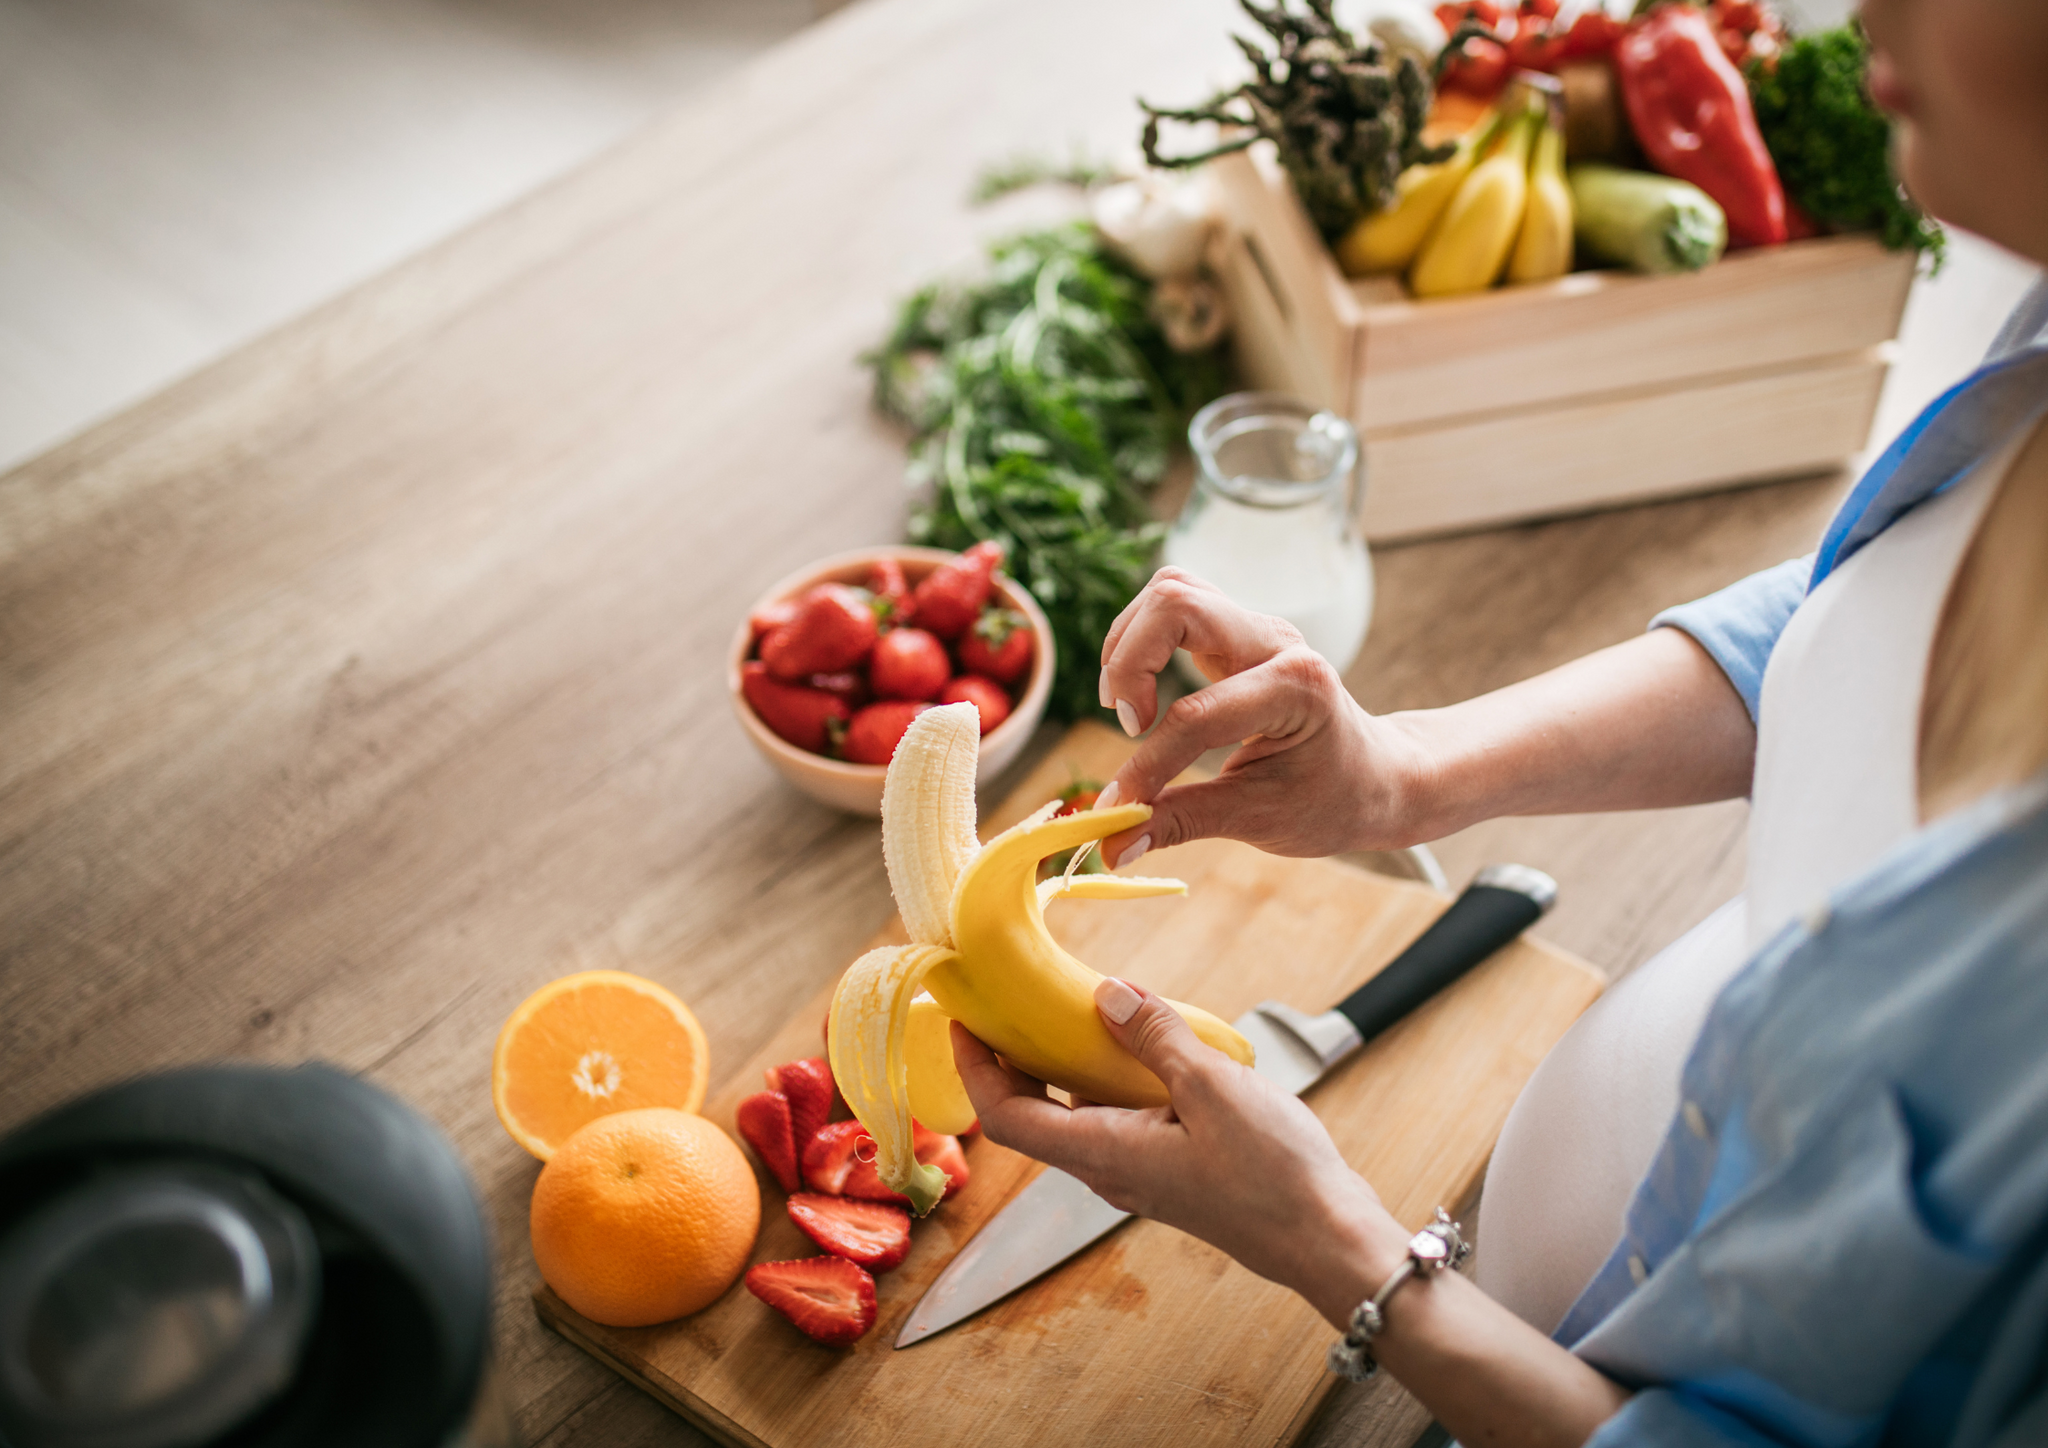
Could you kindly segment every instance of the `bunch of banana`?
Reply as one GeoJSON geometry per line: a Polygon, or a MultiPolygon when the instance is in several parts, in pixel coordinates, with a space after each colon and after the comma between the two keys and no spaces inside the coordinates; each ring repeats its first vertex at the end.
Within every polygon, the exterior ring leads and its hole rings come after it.
{"type": "MultiPolygon", "coordinates": [[[[1056,817],[1057,799],[983,846],[977,840],[974,790],[980,730],[972,704],[927,709],[910,724],[887,769],[882,814],[885,863],[912,944],[870,950],[847,969],[835,992],[829,1026],[829,1060],[843,1096],[876,1144],[877,1174],[922,1216],[944,1195],[945,1173],[914,1160],[912,1117],[939,1133],[963,1130],[975,1115],[953,1064],[948,1022],[955,1019],[1020,1070],[1092,1102],[1120,1106],[1164,1105],[1168,1097],[1159,1080],[1111,1037],[1096,1013],[1092,992],[1102,977],[1059,947],[1046,928],[1042,909],[1054,898],[1119,899],[1186,893],[1183,881],[1099,874],[1037,881],[1038,864],[1048,856],[1107,837],[1150,818],[1149,805],[1124,805],[1056,817]]],[[[1173,1003],[1201,1038],[1249,1066],[1252,1048],[1233,1027],[1199,1008],[1173,1003]]]]}
{"type": "Polygon", "coordinates": [[[1462,141],[1448,162],[1411,167],[1398,179],[1394,204],[1361,220],[1337,245],[1338,261],[1352,275],[1407,271],[1411,289],[1421,297],[1442,296],[1485,289],[1504,277],[1514,283],[1549,280],[1568,272],[1572,263],[1572,199],[1563,171],[1563,132],[1553,108],[1539,93],[1518,91],[1462,141]]]}

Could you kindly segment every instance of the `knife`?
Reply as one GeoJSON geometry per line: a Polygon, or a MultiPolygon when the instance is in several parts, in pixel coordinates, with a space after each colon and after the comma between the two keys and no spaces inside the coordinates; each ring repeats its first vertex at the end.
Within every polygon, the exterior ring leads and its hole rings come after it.
{"type": "MultiPolygon", "coordinates": [[[[1548,875],[1524,865],[1488,866],[1431,926],[1383,969],[1332,1009],[1313,1017],[1279,1002],[1265,1001],[1233,1022],[1255,1049],[1255,1071],[1291,1093],[1300,1094],[1369,1041],[1516,938],[1554,903],[1558,887],[1548,875]]],[[[1109,1205],[1073,1176],[1048,1166],[983,1226],[920,1299],[894,1343],[898,1350],[923,1341],[1029,1284],[1113,1229],[1132,1215],[1109,1205]]]]}

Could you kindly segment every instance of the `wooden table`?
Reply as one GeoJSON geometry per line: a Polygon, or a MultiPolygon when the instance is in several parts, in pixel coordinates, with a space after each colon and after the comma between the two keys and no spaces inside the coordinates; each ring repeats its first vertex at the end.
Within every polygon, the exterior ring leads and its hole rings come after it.
{"type": "MultiPolygon", "coordinates": [[[[501,1251],[499,1365],[531,1443],[694,1443],[691,1429],[534,1323],[524,1209],[537,1166],[498,1129],[488,1102],[488,1048],[507,1011],[546,978],[609,964],[653,974],[690,1000],[714,1044],[714,1088],[891,913],[873,822],[833,814],[782,786],[728,718],[718,661],[733,620],[774,577],[825,552],[900,535],[901,439],[870,415],[856,354],[880,335],[894,300],[999,223],[961,202],[978,166],[1021,150],[1112,149],[1135,136],[1132,93],[1182,100],[1231,65],[1229,5],[1168,0],[870,0],[830,18],[595,165],[0,480],[0,1130],[83,1089],[148,1068],[226,1057],[337,1061],[415,1102],[454,1138],[488,1202],[501,1251]]],[[[1654,611],[1808,547],[1840,485],[1824,479],[1382,552],[1376,633],[1349,682],[1378,710],[1454,700],[1634,634],[1654,611]]],[[[1442,844],[1454,881],[1489,859],[1527,860],[1563,882],[1549,937],[1614,971],[1628,968],[1734,890],[1743,864],[1741,804],[1660,814],[1495,822],[1442,844]]],[[[1309,1441],[1407,1441],[1415,1409],[1382,1387],[1337,1395],[1309,1441]]]]}

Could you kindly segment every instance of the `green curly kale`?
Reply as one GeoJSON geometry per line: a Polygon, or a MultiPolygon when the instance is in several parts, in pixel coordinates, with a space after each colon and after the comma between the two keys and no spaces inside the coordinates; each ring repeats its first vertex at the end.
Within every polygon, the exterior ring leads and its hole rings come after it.
{"type": "Polygon", "coordinates": [[[875,372],[875,405],[913,429],[911,482],[931,485],[930,501],[913,512],[908,530],[913,541],[955,549],[991,537],[1007,545],[1009,570],[1043,606],[1054,628],[1059,659],[1049,708],[1056,717],[1077,718],[1097,708],[1096,661],[1108,626],[1149,577],[1162,531],[1146,504],[1192,411],[1225,389],[1221,355],[1174,353],[1148,311],[1152,285],[1106,251],[1089,226],[1079,225],[1011,237],[991,248],[991,274],[976,284],[927,286],[904,303],[890,338],[863,359],[875,372]]]}
{"type": "Polygon", "coordinates": [[[1784,48],[1773,66],[1758,60],[1748,64],[1748,79],[1758,124],[1789,196],[1815,220],[1838,230],[1877,230],[1888,248],[1928,251],[1937,270],[1946,250],[1942,227],[1919,211],[1906,196],[1892,172],[1889,158],[1890,122],[1869,100],[1865,83],[1868,43],[1858,27],[1844,26],[1795,39],[1784,48]]]}

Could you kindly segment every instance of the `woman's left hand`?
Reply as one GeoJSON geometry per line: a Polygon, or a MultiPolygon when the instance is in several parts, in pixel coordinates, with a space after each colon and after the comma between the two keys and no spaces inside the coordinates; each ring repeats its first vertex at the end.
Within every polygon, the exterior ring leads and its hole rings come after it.
{"type": "Polygon", "coordinates": [[[952,1027],[956,1062],[987,1137],[1075,1175],[1112,1205],[1179,1228],[1219,1248],[1259,1274],[1299,1291],[1334,1323],[1342,1324],[1358,1301],[1400,1261],[1407,1238],[1368,1184],[1342,1160],[1324,1127],[1302,1102],[1203,1042],[1168,1004],[1111,976],[1097,989],[1097,1009],[1110,1032],[1164,1083],[1170,1106],[1135,1110],[1053,1102],[1041,1083],[1009,1067],[962,1026],[952,1027]]]}

